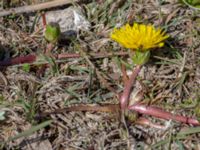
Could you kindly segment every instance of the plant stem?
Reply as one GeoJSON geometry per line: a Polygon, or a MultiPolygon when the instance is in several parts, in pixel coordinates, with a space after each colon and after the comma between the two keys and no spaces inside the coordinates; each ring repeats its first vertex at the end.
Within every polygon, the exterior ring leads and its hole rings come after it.
{"type": "Polygon", "coordinates": [[[46,19],[46,15],[45,12],[42,12],[41,17],[42,15],[43,28],[46,28],[47,23],[46,19]]]}
{"type": "MultiPolygon", "coordinates": [[[[28,54],[30,55],[16,57],[14,58],[10,58],[6,60],[0,61],[0,67],[10,66],[19,64],[28,63],[32,63],[36,61],[37,55],[35,54],[28,54]]],[[[98,59],[107,57],[118,56],[126,56],[129,54],[126,52],[120,51],[122,52],[110,53],[93,53],[89,54],[92,58],[90,59],[98,59]]],[[[60,59],[58,60],[62,59],[75,58],[80,58],[81,56],[80,54],[74,53],[60,53],[62,54],[54,55],[55,59],[60,59]]]]}
{"type": "Polygon", "coordinates": [[[30,63],[34,62],[36,59],[36,55],[34,54],[28,54],[30,55],[15,57],[17,58],[10,58],[6,60],[2,61],[0,61],[0,65],[1,67],[6,66],[16,65],[17,64],[30,63]]]}
{"type": "Polygon", "coordinates": [[[156,124],[145,118],[141,117],[137,119],[135,123],[135,124],[144,125],[158,129],[164,130],[167,128],[165,126],[158,124],[156,124]]]}
{"type": "Polygon", "coordinates": [[[124,90],[120,98],[120,104],[122,109],[126,109],[128,104],[131,91],[132,87],[132,86],[134,83],[139,72],[140,72],[142,65],[137,65],[134,69],[130,77],[130,78],[125,84],[124,90]]]}
{"type": "Polygon", "coordinates": [[[147,106],[140,104],[135,104],[128,107],[129,110],[133,110],[143,114],[149,115],[159,118],[167,120],[173,120],[184,123],[194,125],[200,125],[200,122],[198,120],[191,118],[179,115],[173,114],[169,112],[167,112],[161,109],[154,106],[147,106]]]}
{"type": "Polygon", "coordinates": [[[58,114],[67,112],[76,111],[89,111],[100,112],[115,113],[119,113],[119,111],[120,109],[118,104],[107,104],[105,105],[100,106],[96,105],[83,105],[73,106],[65,108],[57,109],[51,112],[44,112],[40,114],[36,115],[35,119],[38,119],[46,117],[53,114],[58,114]]]}

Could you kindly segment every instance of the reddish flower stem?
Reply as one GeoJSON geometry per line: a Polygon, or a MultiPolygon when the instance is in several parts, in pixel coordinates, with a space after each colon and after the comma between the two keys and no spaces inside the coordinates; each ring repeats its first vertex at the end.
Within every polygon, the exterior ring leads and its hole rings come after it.
{"type": "Polygon", "coordinates": [[[42,12],[41,16],[42,16],[43,27],[46,28],[47,23],[46,19],[46,15],[45,12],[42,12]]]}
{"type": "Polygon", "coordinates": [[[32,54],[28,54],[30,55],[15,57],[17,58],[13,58],[2,61],[0,61],[0,65],[1,67],[5,66],[9,66],[19,64],[27,63],[31,63],[37,60],[35,59],[37,58],[36,55],[32,54]]]}
{"type": "Polygon", "coordinates": [[[128,107],[129,110],[133,110],[143,114],[149,115],[159,118],[167,120],[173,120],[184,123],[193,125],[197,126],[200,125],[200,122],[198,120],[191,118],[179,115],[173,114],[169,112],[167,112],[161,109],[154,106],[147,106],[140,104],[135,104],[128,107]]]}
{"type": "MultiPolygon", "coordinates": [[[[2,67],[14,65],[26,63],[32,63],[36,61],[37,55],[35,54],[28,54],[30,55],[16,57],[14,58],[10,58],[6,60],[2,61],[0,61],[0,66],[2,67]]],[[[115,53],[98,53],[94,54],[96,53],[88,54],[92,56],[91,57],[95,59],[108,57],[117,56],[126,56],[129,54],[126,52],[119,52],[115,53]]],[[[71,53],[61,53],[63,54],[54,55],[55,58],[58,59],[76,58],[80,58],[82,56],[79,54],[73,53],[69,54],[71,53]]]]}
{"type": "Polygon", "coordinates": [[[138,74],[140,71],[142,66],[141,65],[137,65],[134,69],[129,79],[125,84],[124,90],[120,98],[120,104],[122,109],[126,109],[128,105],[128,102],[130,95],[132,87],[132,86],[134,83],[138,74]]]}
{"type": "Polygon", "coordinates": [[[144,125],[159,129],[165,130],[167,128],[165,126],[158,124],[156,124],[145,118],[141,117],[137,119],[135,123],[140,125],[144,125]]]}

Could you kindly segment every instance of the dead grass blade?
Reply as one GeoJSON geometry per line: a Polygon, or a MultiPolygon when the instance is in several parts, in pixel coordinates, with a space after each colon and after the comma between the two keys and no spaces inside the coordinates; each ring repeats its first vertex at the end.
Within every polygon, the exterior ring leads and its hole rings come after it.
{"type": "Polygon", "coordinates": [[[80,48],[79,49],[79,50],[82,56],[86,61],[93,70],[94,68],[94,70],[96,74],[98,79],[99,79],[103,86],[104,86],[110,91],[117,94],[116,90],[112,87],[111,87],[107,81],[101,74],[101,73],[98,68],[95,67],[95,66],[90,60],[86,53],[80,48]]]}
{"type": "Polygon", "coordinates": [[[7,10],[0,11],[0,17],[7,16],[7,15],[16,14],[27,13],[36,11],[45,9],[50,8],[56,7],[68,4],[70,4],[78,1],[76,0],[55,0],[53,1],[47,2],[39,4],[32,5],[19,7],[18,8],[14,8],[7,10]]]}

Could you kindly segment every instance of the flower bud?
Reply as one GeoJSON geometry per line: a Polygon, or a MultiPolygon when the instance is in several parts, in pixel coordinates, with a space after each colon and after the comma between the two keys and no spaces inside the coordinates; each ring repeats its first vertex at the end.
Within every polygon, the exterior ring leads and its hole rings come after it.
{"type": "Polygon", "coordinates": [[[52,22],[50,23],[46,26],[45,34],[44,35],[46,40],[51,43],[57,43],[59,39],[61,33],[59,24],[57,23],[52,22]]]}

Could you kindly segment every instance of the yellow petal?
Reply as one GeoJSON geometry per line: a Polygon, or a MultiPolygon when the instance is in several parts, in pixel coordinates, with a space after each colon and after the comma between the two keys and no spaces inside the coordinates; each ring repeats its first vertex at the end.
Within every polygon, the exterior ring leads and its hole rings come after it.
{"type": "Polygon", "coordinates": [[[151,25],[147,25],[135,23],[131,26],[128,24],[125,25],[118,29],[116,27],[113,31],[110,36],[111,38],[123,46],[127,48],[136,49],[140,49],[141,51],[145,51],[150,49],[152,48],[165,46],[163,41],[169,37],[169,35],[166,35],[164,31],[163,32],[161,28],[155,29],[154,26],[151,25]]]}

